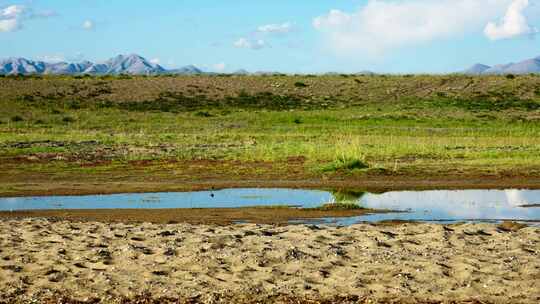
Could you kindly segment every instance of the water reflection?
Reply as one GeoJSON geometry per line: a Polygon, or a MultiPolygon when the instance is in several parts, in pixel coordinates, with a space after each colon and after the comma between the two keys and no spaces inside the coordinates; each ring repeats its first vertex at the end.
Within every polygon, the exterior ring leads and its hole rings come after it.
{"type": "Polygon", "coordinates": [[[485,221],[510,220],[540,220],[540,208],[523,208],[522,205],[530,205],[540,202],[540,191],[536,190],[470,190],[448,191],[444,190],[436,191],[409,191],[389,192],[381,194],[374,194],[368,193],[358,201],[363,207],[378,209],[385,209],[409,211],[405,213],[391,214],[376,214],[362,217],[343,219],[327,219],[327,221],[336,221],[341,224],[349,224],[361,221],[404,220],[439,221],[448,222],[464,220],[481,220],[485,221]]]}
{"type": "Polygon", "coordinates": [[[514,189],[510,190],[505,190],[505,195],[506,193],[507,200],[510,204],[514,206],[531,205],[540,203],[540,198],[538,195],[537,191],[529,191],[517,190],[514,189]]]}
{"type": "Polygon", "coordinates": [[[331,193],[333,198],[333,202],[339,203],[350,202],[358,202],[366,193],[365,191],[351,190],[345,190],[342,189],[338,190],[332,190],[331,193]]]}

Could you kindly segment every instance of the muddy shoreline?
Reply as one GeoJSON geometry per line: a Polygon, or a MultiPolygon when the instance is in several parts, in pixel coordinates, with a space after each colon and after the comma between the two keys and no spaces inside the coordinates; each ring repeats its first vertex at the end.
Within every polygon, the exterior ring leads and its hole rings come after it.
{"type": "Polygon", "coordinates": [[[85,178],[64,180],[51,180],[44,176],[23,180],[11,177],[9,181],[3,181],[0,177],[0,197],[17,197],[63,195],[89,195],[135,193],[178,192],[212,190],[230,188],[280,188],[325,190],[338,189],[355,189],[377,193],[392,191],[415,190],[452,190],[485,189],[501,190],[508,189],[528,189],[533,190],[540,189],[540,177],[499,177],[471,175],[473,176],[431,176],[427,177],[409,176],[369,176],[357,178],[348,177],[336,179],[281,180],[261,179],[228,180],[226,176],[222,179],[215,179],[197,180],[195,176],[192,180],[169,178],[153,178],[145,180],[141,177],[136,179],[130,178],[124,179],[111,176],[106,179],[85,178]]]}
{"type": "Polygon", "coordinates": [[[241,222],[246,223],[269,224],[284,225],[294,220],[317,220],[323,218],[342,218],[359,216],[378,213],[386,213],[391,211],[366,209],[344,210],[316,210],[292,208],[281,208],[250,207],[246,208],[212,208],[190,209],[99,209],[77,210],[43,210],[21,211],[0,211],[0,220],[6,220],[36,218],[46,218],[56,221],[67,220],[81,222],[89,222],[93,221],[107,223],[152,223],[159,224],[178,223],[224,225],[229,225],[241,222]]]}

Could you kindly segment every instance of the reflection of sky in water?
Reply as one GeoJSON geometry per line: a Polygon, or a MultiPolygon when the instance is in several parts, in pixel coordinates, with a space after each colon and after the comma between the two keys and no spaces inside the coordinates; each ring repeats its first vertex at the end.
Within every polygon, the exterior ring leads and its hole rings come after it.
{"type": "Polygon", "coordinates": [[[533,191],[517,190],[513,189],[511,190],[506,190],[504,191],[507,198],[507,200],[510,205],[517,206],[525,205],[530,204],[536,204],[540,203],[540,192],[538,191],[533,191]]]}
{"type": "Polygon", "coordinates": [[[402,192],[390,192],[382,194],[368,194],[360,200],[362,206],[373,208],[399,210],[411,210],[417,218],[458,219],[496,219],[519,218],[531,218],[531,215],[540,215],[540,209],[534,208],[521,208],[520,205],[530,204],[540,200],[540,191],[509,190],[503,191],[463,190],[465,191],[438,191],[402,192]]]}
{"type": "Polygon", "coordinates": [[[312,191],[289,189],[226,189],[224,190],[169,193],[125,194],[80,196],[55,196],[20,198],[0,198],[0,210],[20,210],[73,209],[113,209],[158,208],[166,209],[171,208],[223,208],[270,205],[287,205],[315,207],[331,200],[331,194],[324,191],[312,191]]]}
{"type": "Polygon", "coordinates": [[[409,191],[389,192],[381,194],[367,194],[360,199],[360,204],[366,208],[399,210],[410,212],[395,214],[376,214],[367,216],[344,219],[327,219],[336,221],[340,224],[349,224],[361,221],[375,221],[395,219],[404,220],[446,221],[467,220],[504,220],[508,219],[519,220],[540,220],[540,208],[524,208],[520,205],[540,203],[540,191],[536,190],[460,190],[458,191],[409,191]]]}
{"type": "MultiPolygon", "coordinates": [[[[358,200],[363,207],[378,209],[409,211],[404,213],[379,214],[336,220],[340,224],[350,224],[361,221],[375,221],[391,219],[414,220],[499,220],[504,219],[527,220],[540,220],[540,208],[522,208],[521,205],[540,203],[540,190],[464,190],[460,191],[403,191],[378,194],[367,193],[358,200]]],[[[223,190],[175,193],[131,194],[81,196],[59,196],[20,198],[0,198],[0,210],[63,209],[109,209],[166,208],[218,208],[275,205],[314,207],[333,200],[332,194],[326,191],[281,189],[227,189],[223,190]]]]}

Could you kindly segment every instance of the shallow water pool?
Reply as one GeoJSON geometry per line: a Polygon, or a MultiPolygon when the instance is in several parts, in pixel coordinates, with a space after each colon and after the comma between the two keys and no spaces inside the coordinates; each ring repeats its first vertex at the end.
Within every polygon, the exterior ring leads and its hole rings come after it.
{"type": "Polygon", "coordinates": [[[180,208],[230,208],[256,206],[270,206],[281,205],[302,208],[316,207],[326,203],[340,201],[355,202],[366,208],[395,210],[400,212],[377,214],[346,218],[325,218],[309,222],[318,223],[332,223],[347,225],[365,221],[400,220],[435,221],[444,222],[467,221],[493,221],[510,220],[540,222],[540,208],[534,206],[540,203],[540,190],[447,190],[425,191],[398,191],[379,194],[357,191],[337,191],[251,188],[249,189],[226,189],[222,190],[169,193],[100,195],[80,196],[55,196],[12,198],[0,198],[0,210],[6,211],[66,209],[157,209],[180,208]]]}

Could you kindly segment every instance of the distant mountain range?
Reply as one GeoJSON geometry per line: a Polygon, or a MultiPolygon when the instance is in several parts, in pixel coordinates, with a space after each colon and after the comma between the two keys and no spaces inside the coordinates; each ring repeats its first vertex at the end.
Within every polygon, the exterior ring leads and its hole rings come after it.
{"type": "Polygon", "coordinates": [[[176,69],[167,70],[158,64],[151,63],[145,58],[135,54],[130,55],[119,55],[101,63],[93,63],[88,61],[84,61],[79,63],[71,63],[65,62],[49,63],[41,61],[35,61],[22,58],[9,58],[4,60],[0,60],[0,75],[28,75],[32,74],[45,75],[80,75],[84,74],[95,75],[117,75],[121,74],[140,75],[179,74],[185,75],[200,74],[204,72],[192,65],[176,69]]]}
{"type": "Polygon", "coordinates": [[[502,74],[519,74],[540,73],[540,56],[530,59],[525,60],[517,63],[501,64],[493,66],[490,66],[482,64],[476,64],[462,72],[466,74],[479,75],[502,74]]]}
{"type": "MultiPolygon", "coordinates": [[[[216,74],[205,72],[192,65],[190,65],[175,69],[166,69],[158,64],[153,63],[141,56],[134,54],[129,55],[119,55],[101,63],[94,63],[87,61],[76,63],[61,62],[49,63],[42,61],[35,61],[23,58],[11,58],[0,60],[0,75],[29,75],[33,74],[40,75],[118,75],[122,74],[137,75],[155,75],[168,74],[185,75],[208,74],[216,74]]],[[[516,63],[502,64],[491,66],[480,64],[476,64],[461,73],[473,75],[508,74],[519,74],[540,73],[540,56],[516,63]]],[[[259,72],[251,73],[245,70],[238,70],[231,75],[275,75],[280,73],[272,72],[259,72]]],[[[375,73],[367,71],[356,74],[366,74],[370,75],[375,73]]],[[[326,73],[330,75],[335,73],[326,73]]]]}

